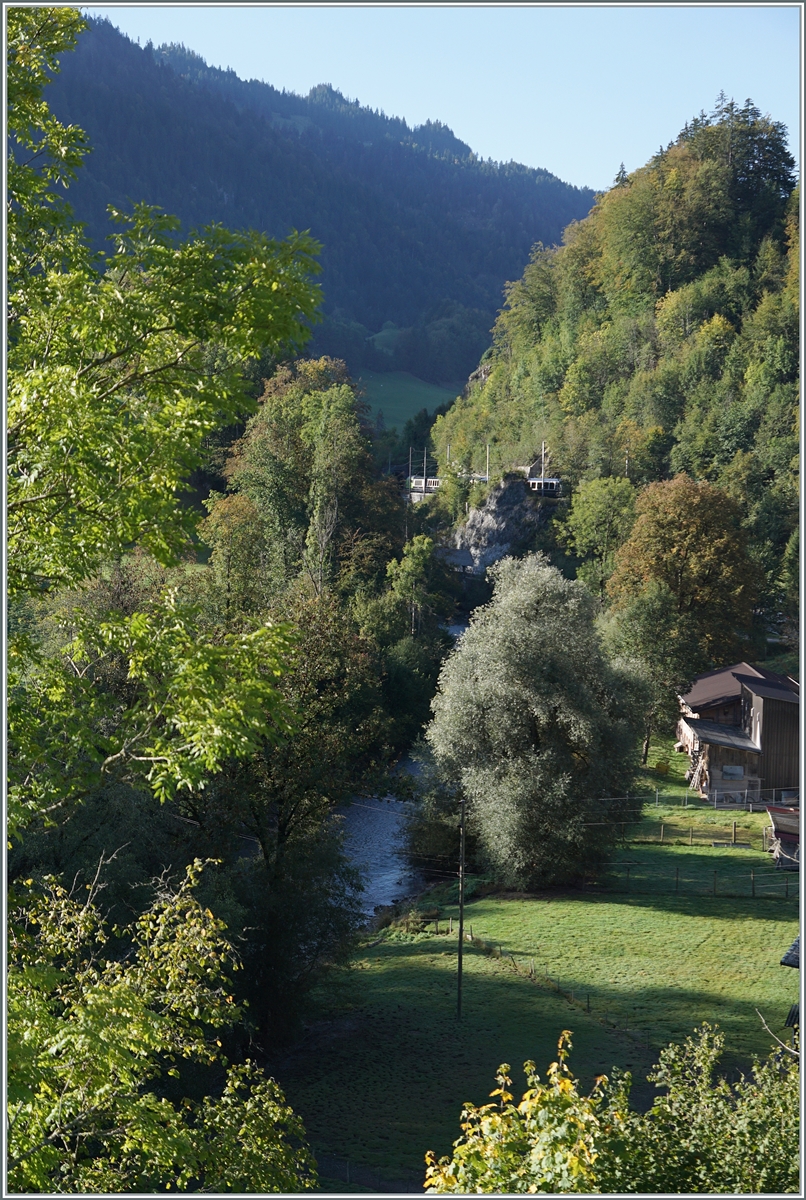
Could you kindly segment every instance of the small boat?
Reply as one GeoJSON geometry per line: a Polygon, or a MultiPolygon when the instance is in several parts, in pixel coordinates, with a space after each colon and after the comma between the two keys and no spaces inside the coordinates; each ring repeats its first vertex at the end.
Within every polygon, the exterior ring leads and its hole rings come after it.
{"type": "Polygon", "coordinates": [[[770,818],[775,836],[779,838],[783,836],[786,840],[799,842],[799,807],[781,806],[767,806],[766,811],[770,818]]]}

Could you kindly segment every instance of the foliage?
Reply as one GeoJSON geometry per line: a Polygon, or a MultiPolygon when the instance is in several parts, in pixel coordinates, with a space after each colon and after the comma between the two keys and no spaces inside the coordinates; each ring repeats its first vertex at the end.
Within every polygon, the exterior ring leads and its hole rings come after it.
{"type": "Polygon", "coordinates": [[[594,629],[594,602],[583,585],[569,582],[539,554],[518,561],[505,559],[493,569],[495,586],[492,602],[472,615],[471,624],[443,668],[427,738],[441,771],[469,798],[468,822],[477,834],[486,859],[501,882],[532,887],[577,877],[601,860],[612,839],[612,822],[618,819],[633,772],[632,757],[636,732],[635,690],[630,676],[607,664],[594,629]]]}
{"type": "MultiPolygon", "coordinates": [[[[58,53],[72,46],[82,25],[69,10],[15,9],[9,15],[10,158],[9,226],[15,251],[10,286],[8,521],[11,595],[82,583],[134,540],[167,562],[185,545],[189,518],[176,497],[181,478],[198,460],[205,433],[246,404],[238,363],[265,345],[304,335],[301,317],[312,314],[319,294],[309,281],[314,245],[308,238],[277,244],[257,235],[236,235],[217,228],[179,244],[174,222],[140,206],[98,274],[59,194],[51,189],[77,167],[83,139],[51,118],[41,90],[58,53]],[[35,234],[39,217],[49,234],[47,257],[35,234]],[[18,163],[21,145],[34,151],[32,161],[18,163]]],[[[35,639],[23,633],[10,648],[14,819],[30,807],[47,809],[85,791],[94,770],[140,762],[159,792],[202,784],[203,775],[226,757],[251,751],[258,728],[272,712],[287,724],[273,686],[286,645],[283,632],[268,627],[218,641],[199,642],[191,616],[169,596],[152,613],[109,614],[96,625],[80,627],[55,656],[44,656],[35,639]],[[136,693],[111,722],[102,685],[104,663],[118,656],[136,693]]]]}
{"type": "Polygon", "coordinates": [[[740,638],[750,630],[754,600],[757,594],[754,566],[748,553],[737,504],[722,491],[705,482],[697,483],[680,474],[672,480],[651,484],[642,491],[636,502],[637,517],[631,535],[615,555],[615,570],[606,586],[616,608],[625,606],[653,582],[663,584],[673,599],[675,615],[689,625],[698,646],[700,660],[715,664],[734,658],[743,649],[740,638]]]}
{"type": "Polygon", "coordinates": [[[680,613],[673,593],[664,580],[650,579],[640,591],[600,618],[599,625],[605,647],[612,656],[634,666],[647,685],[644,715],[645,733],[641,761],[646,764],[652,733],[662,726],[673,727],[679,715],[679,697],[688,691],[698,671],[707,669],[711,664],[694,624],[686,613],[680,613]]]}
{"type": "Polygon", "coordinates": [[[162,880],[153,904],[129,930],[107,929],[95,903],[95,887],[82,905],[55,880],[23,897],[12,915],[9,981],[9,1181],[12,1191],[59,1192],[151,1191],[159,1188],[288,1191],[314,1186],[313,1161],[299,1143],[304,1131],[275,1083],[250,1064],[228,1068],[221,1098],[174,1104],[153,1090],[161,1075],[178,1076],[181,1062],[213,1063],[221,1059],[218,1031],[234,1022],[240,1013],[229,990],[226,967],[237,968],[219,922],[192,895],[202,866],[197,861],[175,892],[162,880]]]}
{"type": "Polygon", "coordinates": [[[666,1046],[650,1079],[662,1091],[647,1114],[635,1114],[626,1108],[629,1080],[616,1083],[608,1106],[624,1114],[624,1129],[614,1145],[603,1144],[597,1172],[600,1190],[678,1194],[711,1192],[732,1194],[798,1192],[799,1186],[799,1062],[796,1054],[773,1050],[766,1060],[755,1062],[751,1076],[743,1076],[732,1086],[714,1073],[724,1045],[724,1036],[705,1022],[682,1046],[666,1046]]]}
{"type": "Polygon", "coordinates": [[[608,477],[583,482],[573,496],[570,511],[565,523],[565,540],[578,556],[587,560],[578,572],[578,576],[603,600],[605,585],[613,570],[615,552],[628,537],[635,519],[635,491],[628,478],[608,477]]]}
{"type": "MultiPolygon", "coordinates": [[[[791,573],[784,556],[797,524],[799,264],[799,197],[783,127],[748,103],[741,107],[721,98],[711,116],[700,115],[672,144],[600,196],[588,217],[567,227],[561,248],[535,247],[521,278],[511,285],[494,330],[493,349],[471,381],[468,394],[435,422],[434,441],[441,462],[450,443],[452,461],[476,470],[485,443],[492,443],[503,469],[534,460],[544,439],[551,450],[552,468],[570,488],[624,475],[640,487],[682,473],[726,493],[734,501],[754,567],[759,617],[775,630],[785,610],[791,622],[791,573]]],[[[596,583],[601,572],[594,551],[588,551],[579,569],[596,583]]]]}
{"type": "MultiPolygon", "coordinates": [[[[79,163],[84,136],[52,119],[41,93],[49,71],[83,26],[72,9],[20,8],[8,11],[10,164],[9,229],[13,257],[9,282],[9,543],[13,557],[10,721],[11,827],[17,842],[54,826],[52,846],[82,800],[97,803],[148,786],[155,800],[202,791],[212,773],[290,732],[290,708],[276,688],[292,645],[287,628],[261,619],[216,629],[155,571],[140,589],[118,586],[121,557],[136,541],[165,566],[186,550],[193,518],[178,496],[189,472],[202,460],[207,433],[250,407],[245,362],[304,338],[319,296],[310,279],[316,245],[306,236],[275,243],[259,234],[232,234],[215,226],[180,243],[175,221],[141,205],[121,220],[114,250],[105,260],[91,258],[59,190],[79,163]],[[109,588],[98,584],[111,561],[119,561],[109,588]]],[[[220,922],[191,895],[199,870],[194,866],[177,894],[164,888],[150,909],[129,903],[125,926],[108,932],[91,896],[81,907],[55,877],[15,895],[9,1006],[10,1133],[13,1186],[22,1191],[148,1191],[181,1188],[295,1190],[312,1184],[312,1162],[299,1143],[303,1130],[274,1084],[248,1063],[230,1070],[213,1032],[242,1018],[222,975],[231,951],[220,922]],[[199,1104],[170,1099],[171,1077],[185,1081],[189,1064],[208,1065],[208,1097],[199,1104]]]]}
{"type": "Polygon", "coordinates": [[[629,1110],[630,1075],[615,1072],[612,1083],[602,1076],[588,1097],[580,1094],[565,1060],[570,1046],[568,1031],[561,1034],[557,1062],[550,1064],[547,1085],[541,1085],[532,1061],[524,1065],[529,1087],[519,1104],[513,1104],[507,1063],[498,1068],[498,1103],[481,1107],[467,1104],[462,1114],[463,1135],[454,1145],[453,1159],[427,1155],[426,1189],[439,1193],[510,1193],[573,1192],[694,1194],[699,1193],[777,1193],[798,1191],[799,1074],[796,1062],[774,1053],[734,1086],[713,1075],[725,1038],[705,1023],[683,1046],[670,1045],[661,1052],[660,1061],[649,1079],[664,1091],[645,1115],[629,1110]]]}
{"type": "Polygon", "coordinates": [[[499,1102],[478,1107],[468,1103],[462,1113],[463,1138],[455,1144],[454,1159],[437,1162],[432,1152],[427,1155],[426,1189],[438,1193],[492,1192],[505,1194],[588,1191],[594,1182],[595,1138],[599,1124],[596,1114],[596,1092],[590,1097],[580,1097],[566,1061],[571,1045],[569,1032],[564,1030],[559,1041],[557,1061],[549,1065],[547,1083],[542,1085],[533,1062],[523,1064],[529,1087],[518,1105],[513,1104],[508,1063],[499,1066],[496,1089],[490,1094],[499,1102]]]}
{"type": "MultiPolygon", "coordinates": [[[[339,584],[346,590],[353,590],[363,581],[374,582],[401,541],[402,512],[399,492],[394,481],[376,479],[363,420],[366,415],[341,362],[326,358],[300,361],[279,369],[266,383],[258,413],[249,421],[244,436],[234,445],[224,468],[231,492],[246,498],[235,511],[241,513],[245,557],[230,562],[227,587],[254,588],[254,554],[260,553],[266,600],[303,575],[316,593],[339,584]],[[256,543],[251,544],[246,528],[253,526],[256,543]]],[[[233,506],[233,499],[213,496],[209,505],[211,516],[202,528],[202,536],[213,541],[216,570],[227,534],[218,506],[233,506]]]]}
{"type": "Polygon", "coordinates": [[[101,619],[74,611],[74,628],[55,654],[43,655],[27,640],[16,639],[9,648],[9,829],[16,834],[33,813],[47,813],[80,799],[107,779],[130,780],[145,777],[156,795],[164,799],[178,791],[202,788],[208,775],[229,757],[245,757],[270,737],[280,737],[289,730],[291,713],[276,689],[291,645],[287,628],[266,624],[251,632],[225,634],[216,641],[200,641],[194,611],[177,603],[176,593],[168,591],[149,612],[108,613],[101,619]],[[110,687],[109,674],[117,668],[119,688],[110,687]]]}

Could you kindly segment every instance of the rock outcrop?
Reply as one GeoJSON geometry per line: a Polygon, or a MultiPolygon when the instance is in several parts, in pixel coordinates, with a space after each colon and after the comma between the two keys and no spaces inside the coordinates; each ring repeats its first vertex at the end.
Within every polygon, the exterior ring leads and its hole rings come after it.
{"type": "Polygon", "coordinates": [[[539,526],[546,521],[546,505],[528,492],[523,475],[508,475],[488,495],[482,507],[471,510],[465,523],[454,534],[453,543],[456,548],[469,551],[473,559],[473,574],[483,575],[489,566],[508,554],[522,552],[530,547],[539,526]]]}

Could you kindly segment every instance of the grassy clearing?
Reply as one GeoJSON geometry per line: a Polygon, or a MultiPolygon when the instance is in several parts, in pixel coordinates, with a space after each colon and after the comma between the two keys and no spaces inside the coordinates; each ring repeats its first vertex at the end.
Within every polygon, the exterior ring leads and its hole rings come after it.
{"type": "Polygon", "coordinates": [[[726,1069],[747,1068],[754,1054],[765,1055],[771,1046],[755,1008],[778,1033],[797,991],[797,980],[778,961],[798,930],[795,902],[680,896],[558,893],[527,897],[485,896],[467,904],[466,919],[477,942],[465,952],[463,1020],[456,1022],[456,935],[446,937],[445,918],[459,916],[455,905],[443,904],[440,934],[385,931],[379,943],[367,945],[350,970],[332,979],[318,997],[318,1013],[307,1042],[276,1070],[292,1104],[303,1117],[315,1150],[343,1158],[376,1171],[380,1179],[417,1184],[424,1150],[447,1153],[458,1132],[459,1113],[465,1100],[483,1103],[492,1088],[495,1069],[503,1060],[512,1064],[516,1088],[524,1082],[519,1067],[530,1057],[544,1074],[562,1028],[574,1030],[572,1064],[585,1087],[615,1064],[633,1070],[635,1103],[645,1108],[655,1093],[644,1079],[662,1044],[683,1039],[703,1019],[719,1025],[727,1035],[726,1069]],[[480,946],[482,938],[496,950],[491,954],[480,946]]]}
{"type": "Polygon", "coordinates": [[[591,889],[534,895],[481,895],[466,906],[466,928],[476,940],[465,952],[463,1020],[456,1021],[456,885],[441,886],[422,901],[440,907],[440,930],[411,934],[389,929],[362,949],[351,970],[332,975],[317,997],[317,1011],[305,1041],[275,1071],[306,1125],[314,1150],[350,1162],[352,1184],[332,1180],[325,1191],[360,1192],[361,1167],[398,1188],[419,1186],[425,1150],[447,1153],[456,1136],[463,1101],[485,1102],[500,1062],[511,1063],[516,1088],[522,1085],[521,1064],[530,1057],[544,1074],[562,1028],[574,1030],[572,1064],[584,1087],[616,1065],[633,1070],[633,1102],[646,1108],[655,1094],[645,1077],[663,1044],[682,1040],[703,1020],[719,1025],[727,1035],[724,1068],[732,1074],[768,1052],[771,1042],[756,1009],[777,1034],[797,993],[796,975],[778,964],[797,931],[796,876],[789,876],[789,900],[785,899],[786,873],[770,871],[770,858],[759,850],[765,814],[682,806],[676,762],[670,769],[640,822],[628,827],[608,871],[591,889]],[[712,841],[730,840],[735,817],[738,840],[752,842],[748,850],[712,847],[712,841]],[[756,875],[756,897],[750,896],[750,870],[756,875]],[[446,935],[447,919],[453,918],[453,936],[446,935]]]}
{"type": "Polygon", "coordinates": [[[350,970],[333,974],[316,997],[317,1008],[305,1041],[274,1069],[324,1162],[350,1163],[350,1183],[329,1169],[322,1190],[363,1193],[370,1177],[399,1189],[419,1187],[425,1150],[447,1153],[459,1132],[459,1114],[466,1099],[483,1104],[494,1084],[494,1071],[501,1062],[511,1063],[516,1090],[523,1084],[522,1063],[531,1057],[544,1075],[562,1029],[574,1030],[572,1066],[585,1088],[615,1065],[632,1070],[634,1103],[648,1107],[655,1091],[645,1078],[663,1044],[682,1040],[703,1020],[719,1025],[727,1035],[724,1068],[731,1074],[768,1053],[771,1041],[755,1009],[777,1034],[797,993],[796,975],[778,964],[797,931],[796,876],[789,876],[789,898],[785,900],[786,872],[773,872],[760,844],[767,814],[713,809],[685,795],[686,756],[674,754],[671,738],[655,745],[637,785],[647,801],[617,849],[608,871],[587,890],[535,895],[479,895],[466,906],[466,928],[476,939],[465,951],[463,1020],[456,1021],[457,908],[455,884],[432,890],[422,902],[440,908],[440,933],[387,930],[366,943],[350,970]],[[713,841],[731,841],[735,819],[737,841],[751,842],[751,849],[713,847],[713,841]],[[670,762],[667,775],[653,770],[658,759],[670,762]],[[756,896],[751,895],[751,870],[755,875],[756,896]],[[452,917],[454,933],[448,937],[446,923],[452,917]]]}
{"type": "Polygon", "coordinates": [[[406,372],[378,372],[362,369],[358,383],[363,389],[366,401],[370,405],[373,417],[382,411],[387,429],[395,427],[401,431],[406,422],[424,408],[431,412],[440,405],[454,400],[462,385],[457,385],[457,391],[426,382],[406,372]]]}
{"type": "Polygon", "coordinates": [[[456,1022],[456,937],[429,934],[385,936],[379,945],[368,947],[348,972],[319,995],[319,1020],[311,1026],[309,1044],[276,1070],[293,1108],[301,1114],[315,1151],[341,1155],[352,1163],[372,1168],[389,1181],[407,1181],[416,1186],[422,1179],[425,1150],[447,1153],[458,1134],[459,1115],[464,1100],[484,1101],[494,1086],[494,1069],[504,1060],[513,1066],[516,1086],[524,1084],[520,1068],[527,1058],[534,1058],[542,1074],[555,1056],[557,1038],[564,1028],[574,1029],[574,1062],[586,1086],[615,1063],[632,1066],[638,1075],[645,1075],[652,1059],[649,1050],[584,1011],[584,1002],[572,1004],[549,986],[541,987],[513,967],[513,963],[468,946],[465,955],[463,1020],[456,1022]]]}

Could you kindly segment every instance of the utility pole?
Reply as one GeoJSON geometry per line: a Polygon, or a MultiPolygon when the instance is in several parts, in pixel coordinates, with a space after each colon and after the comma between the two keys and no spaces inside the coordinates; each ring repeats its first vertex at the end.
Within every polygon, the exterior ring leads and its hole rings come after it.
{"type": "Polygon", "coordinates": [[[460,854],[459,877],[459,933],[458,956],[457,993],[457,1019],[461,1019],[462,1011],[462,983],[463,951],[464,897],[465,847],[465,801],[463,798],[460,803],[460,854]]]}
{"type": "Polygon", "coordinates": [[[542,442],[541,459],[541,485],[545,477],[545,441],[542,442]]]}
{"type": "Polygon", "coordinates": [[[408,490],[407,502],[405,506],[405,519],[404,542],[408,542],[408,516],[409,508],[412,502],[412,448],[410,445],[409,450],[409,463],[408,478],[407,482],[408,490]]]}
{"type": "Polygon", "coordinates": [[[486,450],[486,481],[489,482],[489,443],[487,443],[486,450]]]}

